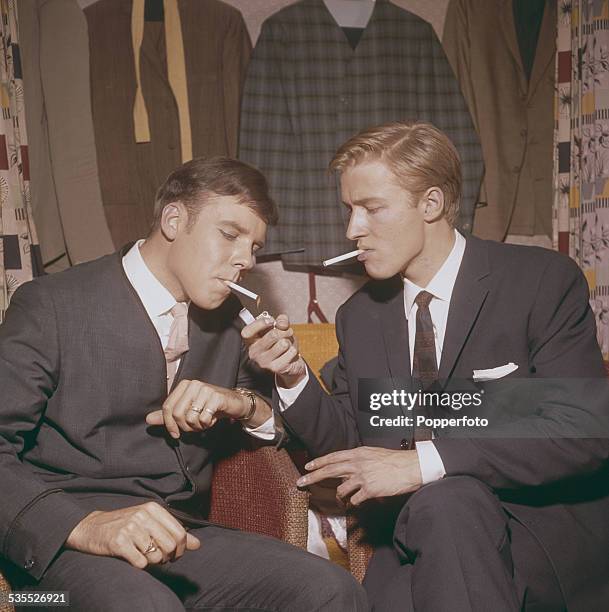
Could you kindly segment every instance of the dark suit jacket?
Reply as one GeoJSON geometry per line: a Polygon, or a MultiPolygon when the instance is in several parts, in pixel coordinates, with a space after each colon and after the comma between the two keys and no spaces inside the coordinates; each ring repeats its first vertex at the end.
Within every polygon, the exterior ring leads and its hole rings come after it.
{"type": "MultiPolygon", "coordinates": [[[[0,485],[3,493],[0,508],[0,554],[39,579],[77,522],[93,510],[109,510],[153,500],[166,505],[171,512],[201,515],[210,489],[213,454],[222,438],[222,426],[205,433],[183,433],[179,441],[173,441],[163,427],[147,427],[145,414],[160,408],[167,395],[165,358],[156,330],[122,268],[121,252],[27,283],[15,293],[0,332],[0,485]]],[[[181,361],[176,379],[197,379],[225,387],[241,386],[264,389],[264,381],[249,364],[240,338],[239,301],[231,297],[215,311],[204,311],[191,304],[189,312],[189,351],[181,361]]]]}
{"type": "MultiPolygon", "coordinates": [[[[570,609],[607,609],[609,605],[609,484],[608,471],[609,441],[599,422],[607,417],[607,396],[577,397],[577,406],[551,401],[516,407],[526,413],[523,430],[540,438],[485,439],[461,438],[442,435],[434,441],[448,475],[471,475],[490,485],[504,502],[504,507],[530,528],[548,552],[561,582],[570,609]],[[552,439],[546,434],[559,425],[576,419],[580,428],[606,436],[598,439],[552,439]],[[599,608],[599,596],[605,604],[599,608]]],[[[500,244],[468,236],[465,253],[452,296],[440,366],[442,380],[471,379],[473,369],[486,369],[514,362],[520,367],[513,375],[535,379],[568,379],[576,385],[585,377],[604,385],[604,367],[595,335],[595,320],[588,304],[587,282],[573,261],[549,250],[500,244]]],[[[399,449],[411,433],[403,428],[385,428],[385,438],[373,437],[358,427],[358,380],[362,378],[410,378],[408,333],[404,310],[402,280],[396,277],[385,282],[369,282],[340,308],[335,321],[340,348],[331,397],[324,393],[313,375],[303,393],[282,415],[288,431],[302,440],[314,456],[363,444],[399,449]]]]}

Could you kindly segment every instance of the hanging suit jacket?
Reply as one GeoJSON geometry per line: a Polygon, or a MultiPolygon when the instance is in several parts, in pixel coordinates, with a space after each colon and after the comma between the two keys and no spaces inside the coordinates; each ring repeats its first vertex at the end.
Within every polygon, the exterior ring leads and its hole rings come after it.
{"type": "MultiPolygon", "coordinates": [[[[131,27],[132,0],[99,0],[85,9],[89,32],[91,71],[91,100],[103,203],[114,242],[117,246],[147,234],[151,223],[156,189],[173,169],[182,163],[178,111],[167,73],[164,25],[162,21],[145,21],[140,60],[141,80],[151,133],[151,142],[135,144],[133,110],[136,86],[131,27]]],[[[180,15],[188,92],[193,156],[220,155],[236,156],[241,90],[252,45],[240,12],[218,0],[179,0],[178,7],[180,15]]]]}
{"type": "MultiPolygon", "coordinates": [[[[167,395],[165,358],[158,334],[123,269],[121,259],[127,250],[27,283],[15,293],[0,332],[0,483],[4,498],[0,507],[0,554],[38,580],[73,529],[92,510],[112,510],[154,500],[179,517],[203,518],[210,488],[213,455],[225,441],[222,422],[207,432],[185,433],[175,442],[162,427],[146,426],[145,414],[160,408],[167,395]]],[[[182,360],[173,386],[182,379],[196,379],[224,387],[244,386],[269,391],[268,381],[251,367],[240,338],[239,301],[232,297],[216,310],[208,311],[189,306],[189,350],[182,360]]]]}
{"type": "Polygon", "coordinates": [[[344,235],[346,224],[335,177],[328,175],[327,167],[338,147],[362,129],[391,121],[419,120],[432,122],[447,133],[457,147],[462,160],[464,180],[460,224],[467,231],[471,226],[482,174],[481,152],[478,139],[457,82],[431,26],[425,21],[385,0],[379,0],[355,51],[322,0],[302,0],[277,12],[264,23],[249,66],[243,97],[239,157],[259,167],[267,178],[280,211],[279,226],[269,229],[266,248],[269,252],[303,246],[307,253],[284,258],[288,263],[319,266],[322,260],[351,248],[344,235]]]}
{"type": "Polygon", "coordinates": [[[511,0],[488,1],[484,0],[451,0],[446,16],[442,44],[459,81],[480,138],[485,166],[483,189],[480,198],[482,207],[477,209],[474,233],[483,238],[503,240],[507,234],[551,234],[554,111],[553,106],[557,16],[556,0],[547,0],[529,82],[523,68],[515,25],[511,0]]]}
{"type": "Polygon", "coordinates": [[[18,3],[24,80],[25,108],[29,141],[32,209],[40,241],[43,263],[47,272],[53,272],[113,252],[114,247],[103,210],[91,113],[89,66],[89,47],[86,18],[75,0],[26,0],[18,3]]]}
{"type": "MultiPolygon", "coordinates": [[[[609,610],[609,441],[607,381],[596,337],[595,319],[588,303],[587,282],[573,260],[549,250],[500,244],[469,236],[451,300],[438,376],[447,385],[472,378],[472,370],[498,367],[513,361],[519,368],[500,383],[527,385],[540,381],[533,389],[543,389],[538,401],[528,394],[517,403],[508,402],[513,421],[491,437],[437,429],[435,443],[448,476],[469,475],[487,484],[499,496],[505,510],[526,525],[545,549],[557,573],[569,611],[609,610]],[[564,392],[573,388],[583,392],[563,402],[564,392]],[[565,437],[566,431],[583,437],[565,437]]],[[[336,450],[366,445],[397,449],[408,447],[412,431],[407,427],[366,427],[370,413],[357,403],[360,379],[401,379],[411,384],[408,328],[404,310],[403,281],[398,277],[385,281],[368,283],[340,308],[335,319],[340,353],[330,396],[325,393],[313,375],[295,403],[280,413],[289,433],[302,441],[313,455],[320,456],[336,450]]],[[[497,392],[498,380],[481,384],[486,393],[497,392]]],[[[390,519],[379,517],[376,525],[390,519]]]]}

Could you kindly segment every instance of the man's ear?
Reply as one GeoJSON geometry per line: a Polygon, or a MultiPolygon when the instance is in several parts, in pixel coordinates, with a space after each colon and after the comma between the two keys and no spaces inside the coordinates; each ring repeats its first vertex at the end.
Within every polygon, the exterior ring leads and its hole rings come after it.
{"type": "Polygon", "coordinates": [[[181,224],[183,221],[187,212],[182,203],[180,202],[166,204],[161,215],[161,220],[160,227],[161,231],[167,240],[172,241],[175,239],[181,224]]]}
{"type": "Polygon", "coordinates": [[[437,187],[430,187],[425,191],[419,203],[423,210],[424,220],[429,223],[434,222],[441,218],[444,213],[444,195],[441,189],[437,187]]]}

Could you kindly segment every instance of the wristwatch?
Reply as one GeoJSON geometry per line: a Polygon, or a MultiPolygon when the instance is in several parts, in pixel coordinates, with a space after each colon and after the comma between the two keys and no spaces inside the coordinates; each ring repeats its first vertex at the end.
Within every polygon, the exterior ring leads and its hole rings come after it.
{"type": "Polygon", "coordinates": [[[249,398],[250,402],[250,409],[246,415],[242,417],[234,419],[240,421],[247,421],[251,419],[254,415],[256,411],[256,396],[254,392],[248,389],[240,387],[233,388],[233,390],[241,395],[249,398]]]}

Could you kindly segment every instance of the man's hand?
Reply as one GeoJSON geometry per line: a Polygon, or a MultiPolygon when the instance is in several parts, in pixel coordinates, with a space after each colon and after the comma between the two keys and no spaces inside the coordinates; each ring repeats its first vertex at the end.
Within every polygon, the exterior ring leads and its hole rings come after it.
{"type": "MultiPolygon", "coordinates": [[[[164,425],[173,438],[180,438],[180,430],[188,432],[199,431],[212,427],[220,418],[227,417],[238,419],[245,417],[251,409],[250,399],[235,391],[194,380],[181,380],[164,402],[161,410],[153,411],[146,416],[146,422],[150,425],[164,425]]],[[[256,411],[253,417],[247,421],[247,425],[254,427],[258,426],[271,417],[272,412],[269,406],[261,398],[256,397],[256,411]]]]}
{"type": "Polygon", "coordinates": [[[262,317],[243,328],[241,335],[245,343],[249,348],[249,358],[260,367],[275,374],[278,380],[279,385],[286,388],[294,387],[306,377],[306,365],[299,353],[297,341],[291,328],[287,315],[281,314],[274,320],[270,317],[262,317]]]}
{"type": "Polygon", "coordinates": [[[309,462],[304,467],[311,472],[297,480],[297,486],[307,486],[331,478],[343,479],[342,483],[337,489],[337,497],[343,500],[349,500],[351,504],[356,506],[369,499],[399,495],[415,491],[422,486],[422,478],[416,450],[407,451],[401,450],[391,450],[373,447],[361,447],[353,449],[335,452],[309,462]]]}
{"type": "Polygon", "coordinates": [[[88,515],[72,530],[64,545],[68,548],[91,554],[123,558],[133,566],[142,569],[151,564],[158,564],[181,557],[186,550],[197,550],[200,546],[200,541],[194,536],[186,532],[182,525],[165,509],[155,502],[147,502],[141,505],[106,512],[95,511],[88,515]],[[157,550],[143,555],[152,543],[157,550]]]}

